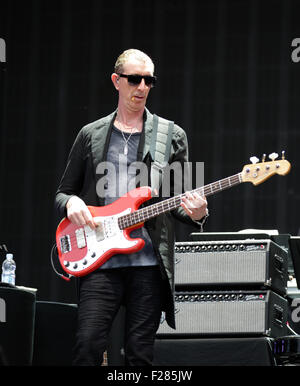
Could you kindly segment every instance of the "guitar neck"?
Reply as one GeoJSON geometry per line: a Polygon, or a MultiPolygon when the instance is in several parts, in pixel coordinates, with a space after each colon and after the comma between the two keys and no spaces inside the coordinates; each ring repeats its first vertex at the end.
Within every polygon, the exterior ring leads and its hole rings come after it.
{"type": "MultiPolygon", "coordinates": [[[[146,221],[159,215],[173,210],[177,208],[181,205],[182,198],[186,196],[184,192],[183,194],[173,197],[137,210],[132,213],[119,217],[118,221],[120,229],[125,229],[146,221]]],[[[202,196],[209,196],[226,189],[230,188],[243,182],[241,176],[241,172],[232,176],[225,178],[213,183],[204,186],[191,191],[191,193],[197,192],[202,196]]]]}

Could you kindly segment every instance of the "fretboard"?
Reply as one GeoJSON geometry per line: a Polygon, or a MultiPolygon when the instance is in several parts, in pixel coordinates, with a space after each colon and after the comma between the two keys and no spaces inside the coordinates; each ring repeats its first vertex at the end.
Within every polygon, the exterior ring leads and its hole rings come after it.
{"type": "MultiPolygon", "coordinates": [[[[119,217],[118,222],[120,229],[125,229],[146,221],[159,215],[163,213],[171,211],[177,208],[181,205],[182,198],[186,196],[184,192],[183,194],[175,196],[159,202],[137,210],[132,213],[119,217]]],[[[197,192],[202,196],[209,196],[226,189],[230,188],[243,182],[240,173],[234,175],[204,186],[191,191],[191,193],[197,192]]]]}

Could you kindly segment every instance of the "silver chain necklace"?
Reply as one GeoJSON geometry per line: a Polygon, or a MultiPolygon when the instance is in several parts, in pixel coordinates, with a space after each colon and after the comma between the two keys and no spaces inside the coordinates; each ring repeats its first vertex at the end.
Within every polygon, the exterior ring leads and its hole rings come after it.
{"type": "Polygon", "coordinates": [[[131,130],[130,134],[126,140],[123,130],[121,130],[122,135],[125,143],[123,153],[125,155],[129,154],[128,153],[128,143],[133,133],[133,130],[136,128],[131,128],[131,130]]]}
{"type": "MultiPolygon", "coordinates": [[[[127,156],[128,152],[128,144],[131,137],[134,131],[138,131],[139,130],[135,127],[132,127],[130,133],[130,134],[126,140],[126,138],[124,134],[124,130],[121,129],[122,136],[125,143],[123,151],[123,154],[127,156]]],[[[125,129],[125,125],[118,119],[118,121],[122,128],[125,129]]],[[[125,131],[126,133],[126,130],[125,131]]]]}

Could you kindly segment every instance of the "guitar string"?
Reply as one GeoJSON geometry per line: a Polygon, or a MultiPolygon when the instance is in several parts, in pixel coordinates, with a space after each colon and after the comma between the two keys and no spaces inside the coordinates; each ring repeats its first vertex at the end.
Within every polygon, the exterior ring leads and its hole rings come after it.
{"type": "MultiPolygon", "coordinates": [[[[157,212],[167,211],[172,210],[179,206],[181,202],[182,197],[184,197],[185,193],[178,196],[173,197],[163,201],[138,210],[132,213],[119,217],[118,221],[121,229],[131,226],[137,223],[150,218],[156,216],[157,212]]],[[[190,193],[198,192],[203,195],[208,196],[212,194],[230,187],[239,184],[241,181],[241,172],[235,175],[194,190],[190,193]]]]}

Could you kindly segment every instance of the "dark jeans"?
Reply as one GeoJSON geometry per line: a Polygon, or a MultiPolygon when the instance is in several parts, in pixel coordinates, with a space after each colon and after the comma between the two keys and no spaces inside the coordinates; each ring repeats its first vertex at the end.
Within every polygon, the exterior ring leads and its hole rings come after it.
{"type": "Polygon", "coordinates": [[[80,294],[78,312],[78,325],[73,365],[101,365],[103,353],[105,351],[110,330],[113,320],[123,303],[126,309],[124,340],[125,358],[125,365],[138,366],[151,365],[153,358],[153,349],[156,332],[159,326],[161,314],[163,290],[160,271],[158,266],[152,267],[133,267],[98,270],[80,279],[80,294]]]}

